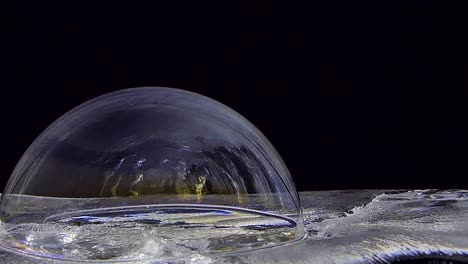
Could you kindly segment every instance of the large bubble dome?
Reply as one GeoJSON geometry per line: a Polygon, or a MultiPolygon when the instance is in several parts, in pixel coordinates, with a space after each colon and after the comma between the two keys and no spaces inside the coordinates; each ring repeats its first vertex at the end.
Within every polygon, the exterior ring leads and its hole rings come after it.
{"type": "Polygon", "coordinates": [[[305,234],[299,198],[290,174],[280,157],[265,137],[250,123],[234,111],[218,102],[198,94],[176,89],[155,87],[127,89],[100,96],[77,107],[65,114],[44,131],[33,143],[21,158],[13,172],[3,193],[0,206],[0,247],[22,254],[59,260],[82,261],[104,261],[173,260],[197,254],[227,254],[276,246],[302,239],[305,234]]]}

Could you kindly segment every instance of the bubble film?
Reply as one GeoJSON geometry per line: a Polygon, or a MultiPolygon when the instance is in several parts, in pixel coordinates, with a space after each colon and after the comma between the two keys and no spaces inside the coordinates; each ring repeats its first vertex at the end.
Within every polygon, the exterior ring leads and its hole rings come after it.
{"type": "Polygon", "coordinates": [[[42,133],[27,150],[15,168],[3,193],[0,208],[2,225],[0,239],[0,246],[19,253],[48,258],[85,261],[130,261],[150,259],[169,260],[181,258],[193,254],[216,254],[260,249],[300,240],[305,235],[298,195],[288,170],[278,154],[264,136],[251,123],[229,108],[213,100],[198,94],[176,89],[153,87],[121,90],[95,98],[66,113],[42,133]],[[223,230],[215,236],[210,236],[210,230],[223,230]]]}

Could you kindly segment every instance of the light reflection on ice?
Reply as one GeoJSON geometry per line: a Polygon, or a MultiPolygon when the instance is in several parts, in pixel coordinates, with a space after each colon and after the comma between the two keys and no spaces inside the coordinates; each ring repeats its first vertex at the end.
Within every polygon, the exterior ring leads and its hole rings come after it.
{"type": "MultiPolygon", "coordinates": [[[[232,254],[206,254],[202,251],[210,246],[208,240],[190,240],[190,238],[206,234],[196,229],[184,231],[186,238],[184,247],[174,244],[159,233],[159,239],[146,239],[143,246],[129,250],[128,257],[137,259],[148,254],[163,254],[168,250],[176,251],[175,257],[180,256],[179,263],[269,263],[273,262],[284,263],[389,263],[393,260],[422,256],[432,256],[442,259],[450,259],[455,263],[468,262],[468,191],[456,190],[441,191],[433,190],[401,191],[388,191],[367,190],[363,191],[337,191],[300,193],[304,210],[304,220],[309,236],[301,241],[277,247],[232,254]],[[189,243],[195,251],[190,251],[189,243]]],[[[2,251],[0,255],[0,263],[49,263],[2,251]]],[[[128,217],[138,217],[143,220],[156,217],[150,213],[144,214],[129,213],[122,218],[116,218],[111,221],[119,222],[128,217]]],[[[222,236],[225,229],[210,230],[212,236],[222,236]]],[[[70,237],[61,237],[63,242],[76,239],[77,233],[70,232],[70,237]]],[[[137,233],[132,236],[122,236],[128,243],[138,237],[137,233]]],[[[244,236],[256,230],[241,230],[244,236]]],[[[99,221],[99,218],[88,218],[87,221],[99,221]]],[[[430,263],[445,263],[441,260],[430,263]]],[[[255,239],[260,241],[265,238],[258,237],[255,239]]],[[[111,245],[103,245],[108,249],[111,245]]],[[[68,254],[74,253],[72,248],[68,254]]]]}

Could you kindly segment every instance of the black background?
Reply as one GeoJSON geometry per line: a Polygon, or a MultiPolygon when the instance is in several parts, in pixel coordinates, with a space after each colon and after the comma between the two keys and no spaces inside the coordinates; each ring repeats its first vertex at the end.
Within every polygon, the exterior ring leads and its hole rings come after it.
{"type": "Polygon", "coordinates": [[[266,2],[221,4],[192,1],[169,6],[140,1],[117,2],[113,1],[47,3],[36,1],[16,3],[13,7],[2,4],[1,101],[0,108],[2,149],[1,184],[5,183],[16,163],[29,145],[46,127],[65,112],[87,100],[102,94],[124,88],[147,86],[161,86],[185,89],[206,95],[231,107],[247,118],[267,136],[286,162],[299,190],[386,188],[467,188],[467,80],[468,68],[465,59],[465,9],[457,6],[441,6],[435,1],[341,2],[320,1],[311,5],[277,4],[266,2]]]}

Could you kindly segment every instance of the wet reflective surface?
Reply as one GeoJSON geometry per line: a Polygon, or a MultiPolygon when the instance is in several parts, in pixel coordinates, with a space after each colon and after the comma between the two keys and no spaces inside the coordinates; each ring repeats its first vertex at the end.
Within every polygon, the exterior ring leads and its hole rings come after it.
{"type": "Polygon", "coordinates": [[[282,244],[301,239],[303,235],[292,220],[276,215],[263,213],[252,210],[225,207],[166,205],[167,206],[124,207],[105,210],[92,210],[67,213],[47,218],[45,223],[20,224],[15,226],[5,225],[7,233],[3,235],[0,245],[10,248],[19,253],[58,259],[89,261],[103,260],[108,261],[130,261],[156,259],[161,261],[184,258],[196,254],[232,253],[241,251],[258,249],[282,244]]]}
{"type": "MultiPolygon", "coordinates": [[[[99,243],[86,247],[89,253],[99,257],[100,250],[108,253],[100,255],[105,262],[124,261],[126,257],[141,254],[157,254],[155,260],[140,263],[270,263],[275,262],[282,263],[468,263],[468,191],[460,190],[449,190],[445,191],[429,190],[405,191],[357,190],[355,191],[332,191],[300,193],[307,232],[307,238],[297,241],[291,238],[291,222],[284,218],[258,215],[240,211],[218,210],[209,210],[201,212],[187,211],[171,211],[192,227],[186,228],[170,228],[170,223],[162,221],[155,216],[137,210],[123,214],[117,212],[96,214],[88,217],[69,215],[63,215],[57,218],[47,220],[52,230],[56,230],[54,225],[69,226],[60,238],[62,242],[70,242],[70,254],[86,240],[86,234],[89,234],[88,241],[98,238],[99,243]],[[276,245],[279,239],[283,244],[279,246],[249,251],[224,253],[225,248],[242,245],[246,246],[266,245],[271,238],[276,245]],[[170,235],[188,238],[186,244],[173,244],[170,240],[170,235]],[[147,224],[161,226],[158,232],[142,232],[147,224]],[[212,228],[226,221],[231,223],[235,218],[237,225],[224,228],[212,228]],[[119,251],[115,251],[109,242],[116,238],[120,238],[119,251]],[[114,232],[110,232],[112,225],[120,225],[114,232]],[[270,237],[264,230],[275,230],[270,237]],[[174,257],[163,259],[170,254],[174,257]],[[130,222],[128,217],[136,218],[130,222]]],[[[63,263],[63,261],[34,258],[16,253],[3,251],[0,255],[0,263],[63,263]]],[[[48,203],[55,203],[56,208],[67,207],[92,201],[66,199],[51,199],[48,203]]],[[[30,226],[16,230],[18,235],[23,235],[25,239],[39,229],[30,226]]],[[[61,249],[54,253],[58,256],[65,253],[61,249]]],[[[28,249],[29,244],[24,243],[22,250],[28,249]]],[[[30,205],[34,206],[34,200],[31,196],[30,205]]]]}

